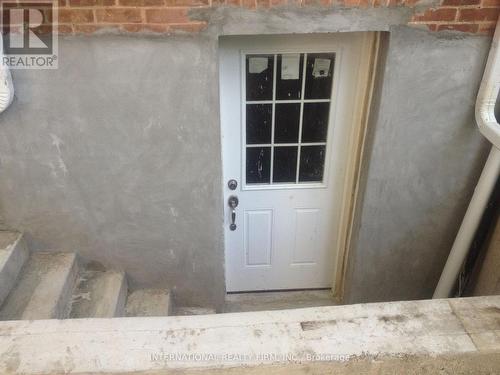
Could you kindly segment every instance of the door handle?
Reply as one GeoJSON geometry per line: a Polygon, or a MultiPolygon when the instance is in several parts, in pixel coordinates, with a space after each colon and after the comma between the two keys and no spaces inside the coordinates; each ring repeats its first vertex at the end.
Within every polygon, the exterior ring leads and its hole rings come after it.
{"type": "Polygon", "coordinates": [[[239,203],[238,197],[233,195],[228,198],[228,204],[231,209],[231,223],[229,227],[231,231],[237,230],[236,229],[237,227],[235,223],[236,219],[236,210],[235,210],[239,203]]]}

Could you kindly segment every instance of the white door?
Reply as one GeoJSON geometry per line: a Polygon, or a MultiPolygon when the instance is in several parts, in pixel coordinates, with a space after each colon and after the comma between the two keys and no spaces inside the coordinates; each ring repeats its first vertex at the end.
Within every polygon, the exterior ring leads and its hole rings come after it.
{"type": "Polygon", "coordinates": [[[223,38],[220,43],[220,84],[225,227],[226,285],[227,292],[317,288],[331,288],[334,280],[336,228],[341,204],[336,198],[343,187],[343,178],[348,130],[351,125],[356,98],[357,74],[363,43],[363,33],[344,33],[331,35],[292,36],[234,37],[223,38]],[[237,206],[231,207],[228,202],[237,198],[237,206]]]}

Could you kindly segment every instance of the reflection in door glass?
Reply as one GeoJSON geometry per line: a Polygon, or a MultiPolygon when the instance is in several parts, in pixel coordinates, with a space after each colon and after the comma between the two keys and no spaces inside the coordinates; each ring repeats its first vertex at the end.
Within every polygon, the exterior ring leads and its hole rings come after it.
{"type": "Polygon", "coordinates": [[[246,151],[246,179],[247,183],[261,184],[270,182],[270,171],[271,147],[248,147],[246,151]]]}

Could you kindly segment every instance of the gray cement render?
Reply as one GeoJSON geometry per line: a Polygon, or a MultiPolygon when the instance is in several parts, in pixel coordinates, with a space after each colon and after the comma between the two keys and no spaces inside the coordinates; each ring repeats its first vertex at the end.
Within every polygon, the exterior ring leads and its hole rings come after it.
{"type": "Polygon", "coordinates": [[[217,62],[215,42],[206,38],[141,39],[111,36],[61,39],[60,69],[52,71],[15,71],[16,100],[0,119],[0,200],[2,213],[9,225],[25,232],[32,250],[76,251],[83,256],[126,271],[134,286],[168,285],[182,302],[209,304],[223,301],[224,287],[222,232],[221,169],[218,113],[217,62]]]}
{"type": "Polygon", "coordinates": [[[405,28],[399,28],[390,33],[388,51],[377,114],[372,123],[366,175],[363,188],[364,196],[360,206],[357,231],[351,251],[345,303],[431,298],[489,150],[488,144],[475,127],[474,105],[489,46],[488,38],[472,37],[459,37],[451,38],[405,28]]]}
{"type": "Polygon", "coordinates": [[[153,37],[149,35],[134,36],[104,35],[62,38],[58,71],[14,71],[16,98],[11,107],[0,116],[0,215],[7,227],[25,231],[31,250],[76,251],[84,257],[127,272],[132,287],[171,287],[178,304],[222,306],[224,295],[224,256],[222,226],[222,198],[217,63],[217,37],[222,35],[379,30],[392,30],[378,116],[372,127],[371,160],[366,172],[365,198],[359,212],[359,233],[355,233],[347,286],[348,301],[354,301],[429,297],[483,162],[485,146],[473,123],[473,104],[489,42],[487,37],[430,34],[424,31],[396,27],[412,16],[403,8],[389,11],[363,10],[303,10],[290,8],[256,12],[226,8],[213,11],[194,11],[191,17],[210,21],[208,30],[198,35],[153,37]]]}

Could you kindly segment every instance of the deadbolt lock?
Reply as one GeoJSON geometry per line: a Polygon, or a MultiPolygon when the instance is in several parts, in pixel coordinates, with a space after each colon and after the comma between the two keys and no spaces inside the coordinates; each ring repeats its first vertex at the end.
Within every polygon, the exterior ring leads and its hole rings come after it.
{"type": "Polygon", "coordinates": [[[238,185],[237,181],[234,179],[230,179],[228,182],[228,186],[230,190],[236,190],[236,189],[238,185]]]}

